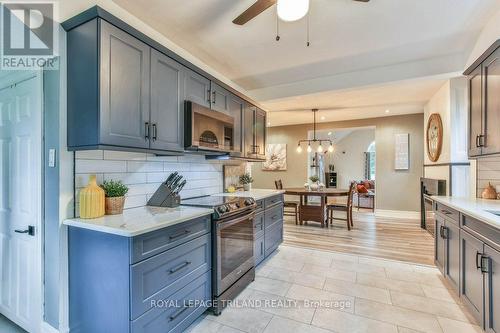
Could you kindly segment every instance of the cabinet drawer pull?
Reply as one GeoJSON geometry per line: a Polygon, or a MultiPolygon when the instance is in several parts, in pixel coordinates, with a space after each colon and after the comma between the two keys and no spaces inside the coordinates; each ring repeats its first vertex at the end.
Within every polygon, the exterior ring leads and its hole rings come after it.
{"type": "Polygon", "coordinates": [[[447,210],[444,210],[443,208],[442,212],[446,215],[452,215],[452,212],[451,212],[447,210]]]}
{"type": "Polygon", "coordinates": [[[216,102],[216,91],[213,91],[212,94],[212,103],[215,104],[216,102]]]}
{"type": "Polygon", "coordinates": [[[273,215],[271,219],[274,220],[278,218],[278,215],[274,215],[274,217],[273,215]]]}
{"type": "Polygon", "coordinates": [[[149,122],[145,122],[145,140],[149,140],[150,136],[150,126],[149,122]]]}
{"type": "Polygon", "coordinates": [[[177,234],[169,236],[169,239],[172,240],[176,239],[190,233],[190,230],[187,230],[187,229],[177,234]]]}
{"type": "Polygon", "coordinates": [[[153,125],[152,123],[153,135],[152,140],[155,141],[157,140],[157,125],[155,122],[153,125]]]}
{"type": "Polygon", "coordinates": [[[175,314],[169,317],[169,321],[173,321],[174,320],[178,317],[188,309],[189,309],[189,306],[185,306],[184,308],[179,311],[175,314]]]}
{"type": "Polygon", "coordinates": [[[184,268],[190,265],[192,263],[188,261],[185,261],[185,262],[181,264],[176,267],[169,270],[169,274],[171,274],[175,273],[184,268]]]}
{"type": "Polygon", "coordinates": [[[207,100],[210,104],[211,102],[211,91],[209,88],[207,91],[207,100]]]}
{"type": "Polygon", "coordinates": [[[476,267],[477,269],[481,269],[481,268],[482,262],[481,264],[482,253],[478,252],[476,254],[476,267]]]}

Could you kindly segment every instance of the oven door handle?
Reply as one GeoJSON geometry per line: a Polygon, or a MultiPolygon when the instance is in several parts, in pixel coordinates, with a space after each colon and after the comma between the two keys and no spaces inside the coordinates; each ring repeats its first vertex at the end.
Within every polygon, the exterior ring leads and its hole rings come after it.
{"type": "Polygon", "coordinates": [[[227,219],[219,221],[216,226],[218,230],[241,222],[247,220],[253,220],[255,216],[255,212],[252,211],[251,213],[236,218],[230,217],[227,218],[227,219]]]}

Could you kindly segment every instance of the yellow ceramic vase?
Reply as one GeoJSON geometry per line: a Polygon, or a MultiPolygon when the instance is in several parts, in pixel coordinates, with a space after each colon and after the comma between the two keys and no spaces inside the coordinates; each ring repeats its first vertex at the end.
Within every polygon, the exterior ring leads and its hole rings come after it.
{"type": "Polygon", "coordinates": [[[100,217],[105,215],[105,193],[103,189],[99,186],[97,184],[95,175],[91,175],[89,178],[89,184],[85,188],[81,190],[79,195],[80,209],[80,218],[88,219],[100,217]]]}

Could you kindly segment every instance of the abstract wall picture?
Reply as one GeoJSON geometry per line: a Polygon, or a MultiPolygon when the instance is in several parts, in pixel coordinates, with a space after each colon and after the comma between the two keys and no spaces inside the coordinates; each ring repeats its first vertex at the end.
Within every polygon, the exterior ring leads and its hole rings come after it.
{"type": "Polygon", "coordinates": [[[287,170],[287,153],[286,144],[268,144],[266,147],[266,161],[262,163],[262,170],[267,171],[283,171],[287,170]]]}

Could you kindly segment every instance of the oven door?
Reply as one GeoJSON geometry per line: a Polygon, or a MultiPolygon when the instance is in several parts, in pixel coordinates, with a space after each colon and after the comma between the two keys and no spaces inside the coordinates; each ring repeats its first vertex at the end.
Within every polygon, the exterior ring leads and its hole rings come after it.
{"type": "Polygon", "coordinates": [[[254,238],[253,224],[254,216],[254,212],[240,216],[227,218],[216,223],[216,251],[217,255],[215,264],[216,270],[216,294],[220,295],[226,290],[243,275],[254,266],[253,246],[254,238]]]}

